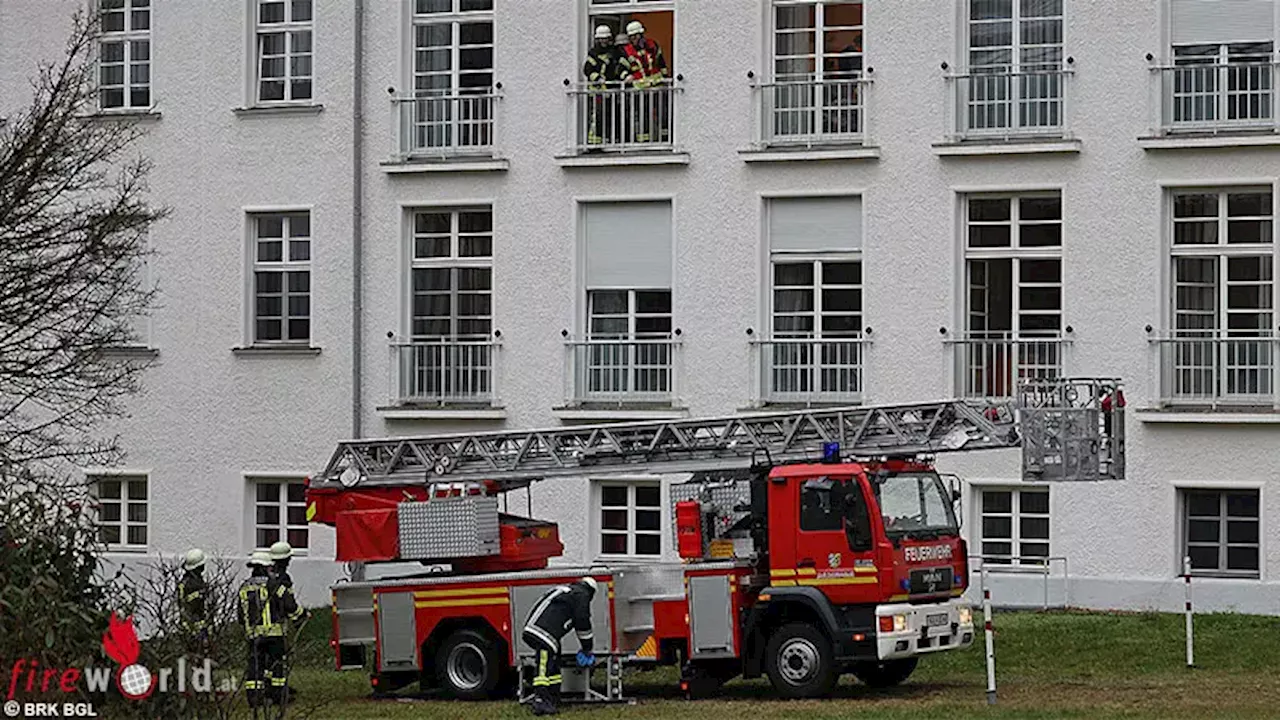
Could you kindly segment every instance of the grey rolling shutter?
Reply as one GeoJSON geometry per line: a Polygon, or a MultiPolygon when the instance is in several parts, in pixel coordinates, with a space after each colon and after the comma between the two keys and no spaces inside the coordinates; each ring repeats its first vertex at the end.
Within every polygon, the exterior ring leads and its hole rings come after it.
{"type": "Polygon", "coordinates": [[[666,201],[642,201],[638,202],[590,203],[585,205],[586,283],[588,288],[666,289],[671,287],[672,241],[671,204],[666,201]]]}
{"type": "Polygon", "coordinates": [[[769,242],[771,251],[846,251],[862,249],[862,208],[860,196],[842,197],[796,198],[777,198],[769,202],[769,242]]]}
{"type": "Polygon", "coordinates": [[[1274,40],[1274,0],[1171,0],[1173,44],[1246,42],[1274,40]]]}

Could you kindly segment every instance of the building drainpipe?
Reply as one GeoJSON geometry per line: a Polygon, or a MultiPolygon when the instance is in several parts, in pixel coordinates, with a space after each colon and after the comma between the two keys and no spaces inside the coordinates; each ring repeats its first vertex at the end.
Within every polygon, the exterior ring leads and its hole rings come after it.
{"type": "MultiPolygon", "coordinates": [[[[363,188],[364,139],[363,134],[363,64],[365,0],[354,0],[353,81],[352,120],[353,125],[352,168],[352,357],[352,438],[361,438],[362,434],[362,353],[363,313],[362,298],[363,188]]],[[[355,562],[351,569],[351,580],[359,582],[365,579],[365,563],[355,562]]]]}

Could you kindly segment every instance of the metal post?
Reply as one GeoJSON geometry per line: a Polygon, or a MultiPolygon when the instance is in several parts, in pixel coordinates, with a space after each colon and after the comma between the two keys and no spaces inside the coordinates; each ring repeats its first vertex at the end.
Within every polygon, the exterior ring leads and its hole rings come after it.
{"type": "Polygon", "coordinates": [[[1186,664],[1188,668],[1194,668],[1193,643],[1192,589],[1191,584],[1191,561],[1189,556],[1185,556],[1183,562],[1185,586],[1185,624],[1186,646],[1186,664]]]}
{"type": "Polygon", "coordinates": [[[993,628],[987,567],[984,562],[981,569],[981,581],[983,596],[983,604],[985,636],[987,678],[987,701],[989,705],[995,705],[997,699],[996,690],[993,628]]]}

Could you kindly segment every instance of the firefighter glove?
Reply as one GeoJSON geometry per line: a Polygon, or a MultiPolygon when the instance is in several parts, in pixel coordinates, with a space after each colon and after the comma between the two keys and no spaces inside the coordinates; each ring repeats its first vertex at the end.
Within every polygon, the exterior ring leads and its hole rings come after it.
{"type": "Polygon", "coordinates": [[[594,665],[595,661],[594,655],[586,653],[581,650],[577,652],[576,659],[578,667],[588,667],[594,665]]]}

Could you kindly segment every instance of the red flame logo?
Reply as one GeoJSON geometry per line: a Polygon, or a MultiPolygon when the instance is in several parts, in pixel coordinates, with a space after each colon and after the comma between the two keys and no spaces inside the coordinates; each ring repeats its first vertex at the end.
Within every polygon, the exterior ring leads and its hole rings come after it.
{"type": "Polygon", "coordinates": [[[140,646],[132,622],[134,617],[130,616],[124,620],[120,620],[114,610],[109,620],[109,627],[102,637],[103,648],[107,655],[123,667],[129,666],[135,663],[139,656],[140,646]]]}

